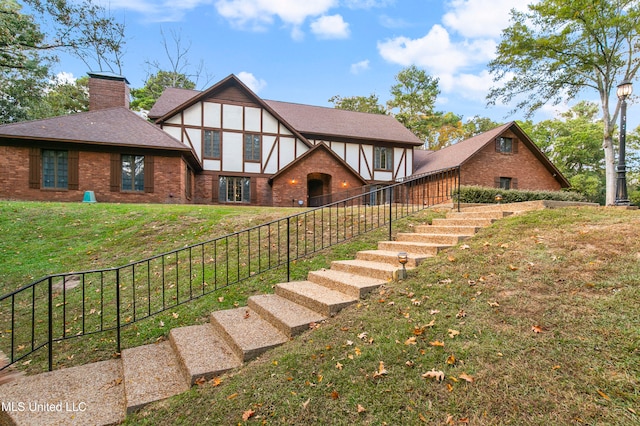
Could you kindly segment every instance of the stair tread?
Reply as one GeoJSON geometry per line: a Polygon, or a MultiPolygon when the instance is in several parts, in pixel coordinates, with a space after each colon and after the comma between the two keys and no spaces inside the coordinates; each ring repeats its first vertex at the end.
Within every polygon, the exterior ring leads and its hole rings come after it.
{"type": "Polygon", "coordinates": [[[207,380],[217,375],[238,367],[242,364],[225,341],[217,335],[212,325],[208,324],[189,326],[171,329],[170,339],[186,371],[188,381],[193,384],[197,378],[203,377],[207,380]]]}
{"type": "Polygon", "coordinates": [[[277,287],[291,291],[301,295],[321,302],[325,304],[335,304],[350,303],[358,299],[357,298],[315,283],[310,281],[296,281],[292,282],[277,284],[277,287]]]}
{"type": "Polygon", "coordinates": [[[4,404],[13,403],[17,409],[19,403],[25,404],[25,410],[3,411],[0,415],[0,423],[4,424],[5,416],[10,418],[8,424],[23,425],[111,424],[117,424],[125,420],[125,399],[124,384],[122,380],[122,362],[118,358],[67,368],[30,376],[23,376],[12,382],[0,386],[0,399],[4,404]],[[62,403],[62,411],[29,410],[29,402],[41,404],[55,404],[62,403]]]}
{"type": "Polygon", "coordinates": [[[275,294],[265,294],[263,295],[255,295],[250,297],[249,301],[252,307],[256,304],[274,317],[293,332],[303,329],[308,328],[310,323],[323,321],[326,317],[321,314],[299,304],[275,294]]]}
{"type": "Polygon", "coordinates": [[[319,275],[331,278],[331,279],[342,282],[346,284],[361,288],[366,288],[374,286],[378,286],[386,283],[386,280],[384,280],[366,275],[360,275],[349,272],[323,268],[319,270],[309,272],[309,276],[315,275],[319,275]]]}
{"type": "Polygon", "coordinates": [[[365,268],[377,269],[386,271],[390,272],[397,271],[398,267],[385,263],[372,261],[363,260],[355,259],[356,260],[351,260],[333,261],[332,264],[341,264],[355,266],[365,268]]]}
{"type": "Polygon", "coordinates": [[[222,327],[225,333],[232,338],[237,347],[243,352],[245,361],[257,355],[267,349],[278,346],[289,340],[285,335],[274,326],[261,317],[258,313],[247,307],[242,307],[238,308],[212,312],[211,317],[213,322],[222,327]]]}
{"type": "Polygon", "coordinates": [[[131,413],[149,403],[170,397],[189,390],[189,385],[185,379],[180,368],[177,357],[168,341],[158,343],[146,345],[123,350],[122,357],[124,380],[126,393],[127,413],[131,413]]]}

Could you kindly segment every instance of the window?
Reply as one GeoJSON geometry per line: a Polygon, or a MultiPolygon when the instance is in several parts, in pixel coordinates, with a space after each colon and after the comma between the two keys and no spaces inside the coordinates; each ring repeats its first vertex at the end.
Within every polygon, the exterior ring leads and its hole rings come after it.
{"type": "Polygon", "coordinates": [[[121,155],[121,189],[124,191],[144,191],[145,189],[144,185],[145,181],[144,176],[144,156],[136,155],[121,155]]]}
{"type": "Polygon", "coordinates": [[[203,156],[206,158],[220,159],[221,156],[220,151],[220,131],[214,130],[204,130],[204,139],[203,156]]]}
{"type": "Polygon", "coordinates": [[[48,150],[42,150],[42,188],[67,189],[68,187],[68,151],[48,150]]]}
{"type": "Polygon", "coordinates": [[[496,140],[496,150],[497,152],[506,153],[512,153],[514,152],[513,147],[513,139],[511,138],[505,137],[501,137],[496,140]]]}
{"type": "Polygon", "coordinates": [[[392,153],[392,149],[387,147],[374,147],[374,169],[383,170],[392,170],[393,157],[392,153]]]}
{"type": "Polygon", "coordinates": [[[508,190],[512,188],[512,178],[506,177],[500,177],[499,180],[499,188],[503,189],[508,190]]]}
{"type": "Polygon", "coordinates": [[[261,161],[261,139],[259,134],[244,134],[244,161],[261,161]]]}
{"type": "Polygon", "coordinates": [[[221,176],[219,179],[219,202],[244,203],[249,203],[251,198],[250,189],[250,178],[242,177],[229,177],[221,176]]]}

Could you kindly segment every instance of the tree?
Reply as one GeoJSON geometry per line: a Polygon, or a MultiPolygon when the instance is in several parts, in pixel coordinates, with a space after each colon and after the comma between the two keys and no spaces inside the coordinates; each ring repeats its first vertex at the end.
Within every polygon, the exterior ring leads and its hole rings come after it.
{"type": "Polygon", "coordinates": [[[493,129],[499,126],[499,124],[490,119],[485,117],[481,117],[476,115],[470,119],[465,122],[462,126],[463,132],[463,139],[467,139],[485,132],[493,129]]]}
{"type": "Polygon", "coordinates": [[[504,84],[493,88],[488,95],[489,103],[517,101],[515,109],[524,109],[529,116],[546,103],[557,104],[566,99],[572,99],[584,90],[595,90],[599,95],[603,126],[603,139],[602,148],[604,152],[606,181],[606,204],[613,204],[615,196],[615,165],[613,135],[621,101],[616,98],[612,112],[610,107],[612,93],[620,82],[635,79],[640,65],[640,3],[636,0],[543,0],[528,6],[528,12],[512,11],[511,24],[503,33],[497,49],[497,55],[489,64],[489,70],[494,76],[494,81],[504,84]]]}
{"type": "Polygon", "coordinates": [[[130,104],[130,109],[142,111],[144,110],[149,111],[153,106],[164,90],[168,87],[175,87],[187,89],[195,89],[195,83],[190,80],[183,74],[177,74],[173,72],[165,71],[158,71],[157,73],[148,77],[144,87],[131,90],[132,100],[130,104]]]}
{"type": "MultiPolygon", "coordinates": [[[[434,116],[435,101],[440,91],[438,87],[438,79],[430,76],[423,70],[418,69],[414,64],[400,71],[395,77],[396,84],[391,87],[391,94],[392,98],[387,102],[387,108],[391,111],[398,110],[394,114],[396,118],[406,127],[410,130],[422,141],[426,141],[430,130],[429,122],[434,116]]],[[[428,149],[432,148],[427,143],[428,149]]]]}
{"type": "Polygon", "coordinates": [[[338,109],[377,114],[387,114],[386,108],[379,103],[379,99],[376,94],[372,94],[367,97],[363,96],[343,97],[338,95],[331,97],[328,101],[334,104],[334,107],[338,109]]]}
{"type": "Polygon", "coordinates": [[[89,94],[88,85],[89,77],[85,76],[72,82],[65,82],[57,80],[52,81],[48,89],[42,99],[41,108],[41,112],[38,114],[40,118],[53,117],[72,114],[89,110],[89,94]]]}

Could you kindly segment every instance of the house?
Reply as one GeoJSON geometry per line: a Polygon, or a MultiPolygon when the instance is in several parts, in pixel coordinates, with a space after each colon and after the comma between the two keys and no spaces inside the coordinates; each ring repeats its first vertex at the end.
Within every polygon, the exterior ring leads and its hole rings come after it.
{"type": "Polygon", "coordinates": [[[414,174],[417,175],[460,166],[460,185],[474,185],[507,189],[548,190],[554,191],[569,187],[570,183],[545,155],[514,121],[437,151],[415,150],[414,155],[414,174]]]}
{"type": "Polygon", "coordinates": [[[559,189],[568,185],[565,179],[516,124],[512,123],[437,152],[429,152],[418,149],[423,143],[393,117],[261,99],[232,74],[204,91],[171,88],[166,90],[149,113],[154,125],[128,109],[129,90],[126,78],[106,73],[89,73],[90,112],[0,126],[0,199],[81,201],[85,191],[92,191],[101,202],[237,204],[276,206],[306,206],[328,194],[404,179],[414,174],[461,165],[463,184],[496,185],[536,189],[559,189]],[[490,153],[492,144],[501,149],[490,153]]]}

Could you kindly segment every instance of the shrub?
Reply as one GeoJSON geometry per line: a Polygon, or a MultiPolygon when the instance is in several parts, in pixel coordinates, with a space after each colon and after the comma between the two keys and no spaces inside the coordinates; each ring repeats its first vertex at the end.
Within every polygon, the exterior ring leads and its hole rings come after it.
{"type": "MultiPolygon", "coordinates": [[[[542,200],[584,202],[586,200],[583,194],[567,191],[544,191],[522,190],[507,190],[503,189],[477,186],[460,186],[460,202],[465,203],[496,203],[495,198],[497,194],[501,194],[503,203],[509,203],[529,201],[542,200]]],[[[456,201],[458,196],[458,191],[454,190],[452,194],[456,201]]]]}

